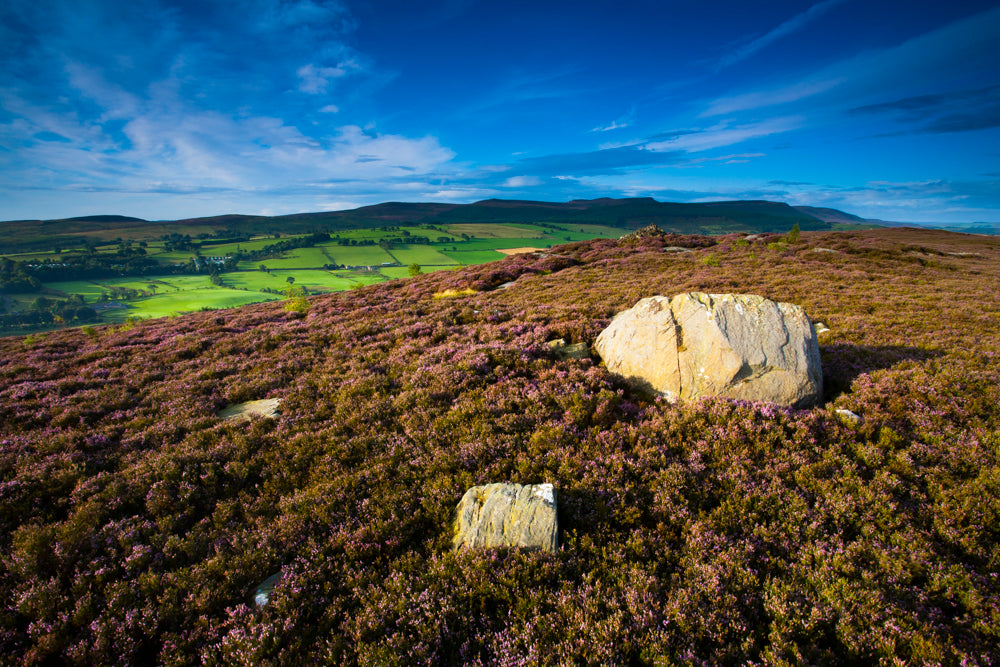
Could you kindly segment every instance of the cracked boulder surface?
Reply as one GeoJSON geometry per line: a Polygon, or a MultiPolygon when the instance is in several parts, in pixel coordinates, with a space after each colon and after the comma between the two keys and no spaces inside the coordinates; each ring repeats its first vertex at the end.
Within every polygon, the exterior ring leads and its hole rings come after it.
{"type": "Polygon", "coordinates": [[[453,545],[456,550],[462,548],[520,547],[554,552],[558,549],[557,536],[557,518],[555,492],[553,484],[523,485],[508,483],[495,483],[471,488],[464,494],[457,508],[454,527],[453,545]]]}
{"type": "Polygon", "coordinates": [[[672,297],[656,296],[640,300],[634,307],[618,314],[596,340],[594,347],[610,372],[626,377],[673,400],[684,400],[715,396],[744,400],[773,402],[785,406],[804,407],[815,404],[822,397],[822,375],[816,331],[801,306],[775,302],[757,295],[735,294],[711,294],[692,292],[672,297]]]}

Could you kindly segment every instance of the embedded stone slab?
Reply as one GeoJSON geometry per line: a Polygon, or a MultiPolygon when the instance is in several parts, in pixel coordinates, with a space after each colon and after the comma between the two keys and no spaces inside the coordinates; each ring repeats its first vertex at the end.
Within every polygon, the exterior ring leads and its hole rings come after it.
{"type": "Polygon", "coordinates": [[[757,295],[731,294],[710,294],[695,292],[672,297],[656,296],[640,300],[634,307],[618,314],[596,340],[594,347],[610,372],[632,379],[674,401],[716,396],[744,400],[773,402],[781,405],[803,407],[816,403],[822,395],[822,376],[816,331],[802,308],[794,304],[778,303],[757,295]]]}
{"type": "Polygon", "coordinates": [[[580,343],[567,344],[564,338],[547,342],[547,344],[550,350],[559,358],[564,360],[569,359],[586,359],[590,358],[590,348],[586,343],[578,342],[580,343]]]}
{"type": "Polygon", "coordinates": [[[277,398],[252,401],[231,405],[219,411],[217,416],[222,419],[227,420],[249,420],[254,416],[259,416],[272,418],[276,418],[278,414],[278,408],[281,399],[277,398]]]}
{"type": "Polygon", "coordinates": [[[555,490],[553,484],[523,485],[508,483],[494,483],[470,488],[463,496],[457,508],[454,527],[453,549],[467,548],[519,547],[554,552],[558,549],[557,536],[557,518],[555,490]]]}

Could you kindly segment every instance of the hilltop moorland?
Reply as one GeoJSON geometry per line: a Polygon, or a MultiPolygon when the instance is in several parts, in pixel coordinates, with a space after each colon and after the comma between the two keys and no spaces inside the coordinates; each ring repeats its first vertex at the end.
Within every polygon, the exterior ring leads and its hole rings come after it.
{"type": "Polygon", "coordinates": [[[1000,660],[1000,267],[1000,239],[912,228],[862,231],[709,236],[676,235],[581,241],[475,266],[308,298],[289,310],[281,303],[0,340],[0,656],[21,664],[189,665],[630,664],[994,664],[1000,660]],[[553,339],[591,343],[615,314],[647,296],[690,291],[751,293],[798,304],[830,330],[819,337],[825,392],[821,405],[803,411],[713,398],[672,405],[608,374],[598,359],[558,359],[546,344],[553,339]],[[467,488],[502,481],[556,485],[561,547],[553,554],[515,549],[450,551],[452,513],[467,488]],[[280,398],[279,415],[237,422],[217,416],[228,405],[263,398],[280,398]],[[254,606],[253,588],[274,573],[282,575],[267,606],[254,606]]]}

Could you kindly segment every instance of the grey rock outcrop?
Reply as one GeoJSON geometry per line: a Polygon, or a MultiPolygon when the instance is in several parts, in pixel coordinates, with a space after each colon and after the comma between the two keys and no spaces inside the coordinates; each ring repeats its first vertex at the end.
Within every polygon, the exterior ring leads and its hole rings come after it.
{"type": "Polygon", "coordinates": [[[620,238],[621,241],[632,241],[647,238],[654,238],[668,236],[667,232],[658,227],[656,224],[650,224],[625,235],[620,238]]]}
{"type": "Polygon", "coordinates": [[[457,508],[454,527],[453,546],[457,550],[461,548],[521,547],[539,549],[549,552],[557,551],[557,521],[555,492],[553,484],[525,485],[502,483],[495,483],[470,488],[464,495],[457,508]]]}
{"type": "Polygon", "coordinates": [[[611,372],[633,379],[673,400],[717,396],[745,400],[768,401],[787,406],[813,405],[822,396],[822,376],[816,332],[802,308],[792,304],[775,302],[757,295],[686,293],[671,298],[657,296],[643,299],[630,309],[618,314],[596,340],[594,347],[611,372]]]}

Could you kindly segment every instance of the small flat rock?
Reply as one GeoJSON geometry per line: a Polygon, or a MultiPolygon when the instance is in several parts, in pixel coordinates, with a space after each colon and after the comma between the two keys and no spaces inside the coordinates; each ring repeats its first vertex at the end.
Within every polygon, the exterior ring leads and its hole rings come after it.
{"type": "Polygon", "coordinates": [[[581,342],[579,343],[575,343],[564,346],[556,351],[556,355],[562,359],[586,359],[590,358],[590,353],[589,346],[585,343],[581,342]]]}
{"type": "Polygon", "coordinates": [[[814,326],[816,331],[817,335],[830,331],[830,328],[822,322],[816,322],[814,326]]]}
{"type": "Polygon", "coordinates": [[[841,420],[848,423],[856,424],[861,422],[862,418],[857,414],[848,409],[836,409],[836,413],[841,420]]]}
{"type": "Polygon", "coordinates": [[[676,246],[663,247],[662,251],[666,253],[686,253],[693,252],[693,250],[689,248],[682,247],[676,246]]]}
{"type": "Polygon", "coordinates": [[[838,253],[841,251],[834,249],[822,247],[816,247],[811,250],[817,253],[838,253]]]}
{"type": "Polygon", "coordinates": [[[567,345],[566,340],[562,338],[546,342],[549,350],[553,352],[567,345]]]}
{"type": "Polygon", "coordinates": [[[586,359],[590,358],[590,349],[588,344],[582,342],[570,344],[566,343],[565,339],[557,339],[547,343],[549,350],[554,353],[557,357],[564,360],[569,359],[586,359]]]}
{"type": "Polygon", "coordinates": [[[453,548],[457,550],[463,548],[519,547],[554,552],[558,549],[557,536],[557,519],[555,491],[552,484],[524,485],[509,483],[495,483],[470,488],[463,496],[457,508],[454,527],[453,548]]]}
{"type": "Polygon", "coordinates": [[[255,606],[262,607],[266,605],[270,600],[271,595],[275,587],[281,579],[281,572],[279,571],[266,579],[255,587],[253,594],[253,601],[255,606]]]}
{"type": "Polygon", "coordinates": [[[274,418],[278,415],[278,408],[281,399],[277,398],[252,401],[231,405],[219,411],[218,417],[225,420],[249,420],[255,416],[274,418]]]}

